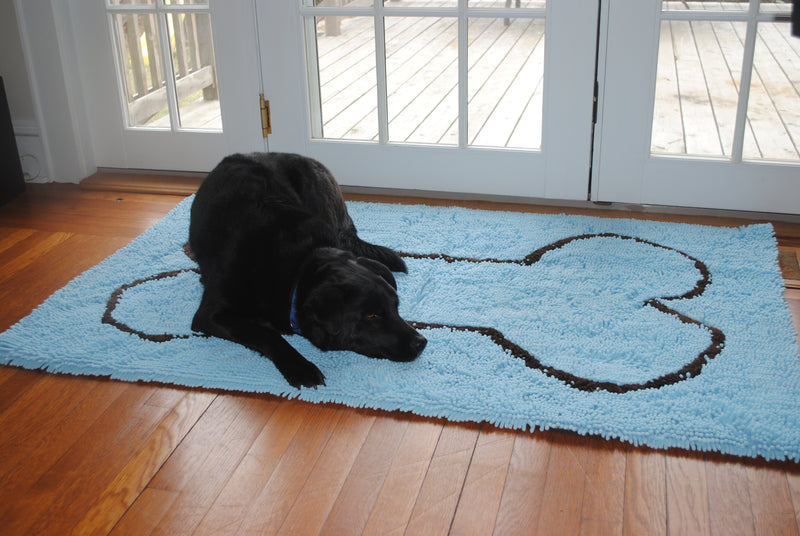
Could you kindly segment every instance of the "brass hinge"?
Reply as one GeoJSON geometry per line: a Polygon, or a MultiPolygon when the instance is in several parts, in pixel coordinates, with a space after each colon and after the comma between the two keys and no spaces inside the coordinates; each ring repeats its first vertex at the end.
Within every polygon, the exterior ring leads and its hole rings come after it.
{"type": "Polygon", "coordinates": [[[272,134],[271,121],[270,110],[270,106],[269,101],[264,99],[264,93],[259,94],[259,98],[261,121],[262,131],[262,135],[265,139],[269,134],[272,134]]]}

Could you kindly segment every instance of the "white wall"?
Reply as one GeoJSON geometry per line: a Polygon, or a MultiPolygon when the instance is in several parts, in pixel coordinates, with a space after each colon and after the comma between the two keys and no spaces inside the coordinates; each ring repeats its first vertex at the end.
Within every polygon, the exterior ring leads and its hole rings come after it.
{"type": "Polygon", "coordinates": [[[13,1],[4,0],[0,2],[0,76],[3,77],[13,121],[35,122],[35,116],[34,105],[28,80],[16,16],[13,1]]]}
{"type": "Polygon", "coordinates": [[[9,0],[1,0],[0,5],[0,75],[3,79],[18,148],[26,181],[47,181],[47,174],[43,166],[44,156],[35,110],[34,102],[29,82],[16,14],[13,1],[9,0]]]}
{"type": "Polygon", "coordinates": [[[43,175],[55,182],[78,182],[95,171],[94,159],[90,144],[83,98],[83,89],[75,49],[69,2],[62,0],[13,0],[22,51],[28,73],[28,79],[43,157],[39,162],[43,175]]]}

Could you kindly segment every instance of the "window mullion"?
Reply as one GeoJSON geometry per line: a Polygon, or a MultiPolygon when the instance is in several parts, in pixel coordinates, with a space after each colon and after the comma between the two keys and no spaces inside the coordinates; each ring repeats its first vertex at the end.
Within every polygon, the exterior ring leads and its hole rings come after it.
{"type": "Polygon", "coordinates": [[[375,53],[376,71],[378,120],[379,136],[379,143],[384,144],[388,143],[389,136],[388,129],[388,105],[387,82],[385,28],[383,6],[383,0],[375,0],[374,26],[375,38],[375,53]]]}
{"type": "Polygon", "coordinates": [[[466,147],[469,143],[468,134],[468,72],[469,68],[468,57],[468,33],[467,0],[459,0],[458,7],[458,107],[458,146],[462,148],[466,147]]]}
{"type": "Polygon", "coordinates": [[[754,56],[758,25],[757,19],[760,7],[760,0],[751,0],[750,3],[743,55],[738,104],[734,133],[731,161],[738,164],[742,161],[744,138],[746,127],[749,98],[751,86],[754,56]]]}
{"type": "Polygon", "coordinates": [[[167,95],[168,106],[168,110],[170,118],[171,128],[173,132],[180,128],[180,119],[178,111],[178,106],[177,91],[173,64],[172,61],[172,47],[167,19],[168,13],[161,12],[156,15],[159,29],[163,69],[163,73],[167,95]]]}

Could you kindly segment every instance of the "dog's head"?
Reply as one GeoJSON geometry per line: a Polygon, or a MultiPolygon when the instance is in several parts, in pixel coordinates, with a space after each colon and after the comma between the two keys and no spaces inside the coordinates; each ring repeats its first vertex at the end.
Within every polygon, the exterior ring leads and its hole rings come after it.
{"type": "Polygon", "coordinates": [[[399,316],[395,280],[391,272],[381,263],[333,248],[323,248],[315,252],[302,276],[297,290],[296,319],[298,326],[306,338],[321,350],[350,350],[370,357],[388,359],[394,361],[411,361],[417,358],[427,343],[426,339],[399,316]]]}

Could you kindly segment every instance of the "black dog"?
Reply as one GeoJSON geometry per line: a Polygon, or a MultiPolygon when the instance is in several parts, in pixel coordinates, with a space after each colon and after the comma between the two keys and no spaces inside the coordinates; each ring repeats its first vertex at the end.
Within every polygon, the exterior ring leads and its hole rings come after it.
{"type": "Polygon", "coordinates": [[[419,356],[427,341],[397,314],[396,283],[391,271],[406,271],[405,263],[394,251],[359,240],[336,182],[330,171],[317,161],[297,155],[276,153],[227,156],[206,178],[197,193],[191,209],[189,245],[198,264],[205,291],[191,327],[195,331],[237,342],[270,358],[293,387],[324,385],[324,374],[283,339],[282,334],[299,333],[322,350],[351,350],[371,357],[410,362],[419,356]]]}

